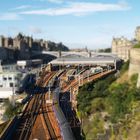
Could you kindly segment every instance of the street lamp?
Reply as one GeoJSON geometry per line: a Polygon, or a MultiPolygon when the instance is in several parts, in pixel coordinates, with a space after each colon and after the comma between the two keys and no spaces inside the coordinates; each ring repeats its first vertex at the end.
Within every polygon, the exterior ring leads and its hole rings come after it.
{"type": "Polygon", "coordinates": [[[79,87],[80,85],[80,75],[78,75],[79,81],[79,87]]]}
{"type": "Polygon", "coordinates": [[[15,106],[15,100],[14,96],[15,92],[15,83],[13,81],[12,93],[13,91],[12,100],[12,106],[15,106]]]}
{"type": "Polygon", "coordinates": [[[50,89],[50,81],[49,84],[49,92],[48,97],[49,99],[48,100],[50,101],[51,90],[50,89]]]}

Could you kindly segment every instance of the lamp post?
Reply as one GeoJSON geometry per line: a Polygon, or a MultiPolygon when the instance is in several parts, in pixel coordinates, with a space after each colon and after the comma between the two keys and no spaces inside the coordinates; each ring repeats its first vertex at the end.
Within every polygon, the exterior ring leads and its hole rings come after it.
{"type": "Polygon", "coordinates": [[[49,84],[49,93],[48,96],[49,94],[48,99],[50,102],[50,96],[51,92],[50,87],[50,81],[49,84]]]}
{"type": "Polygon", "coordinates": [[[88,81],[89,83],[89,79],[90,71],[88,71],[88,81]]]}
{"type": "Polygon", "coordinates": [[[72,102],[72,88],[70,86],[70,102],[72,102]]]}
{"type": "Polygon", "coordinates": [[[117,63],[115,58],[114,63],[115,67],[114,67],[116,71],[117,67],[117,63]]]}
{"type": "Polygon", "coordinates": [[[13,92],[12,99],[11,103],[12,101],[12,106],[15,106],[15,97],[14,99],[15,91],[15,83],[13,82],[12,92],[13,92]]]}
{"type": "Polygon", "coordinates": [[[81,83],[80,82],[80,75],[78,75],[79,80],[78,78],[79,82],[79,87],[81,83]]]}
{"type": "Polygon", "coordinates": [[[81,77],[82,81],[82,86],[84,82],[83,83],[84,78],[82,74],[82,79],[81,77]]]}

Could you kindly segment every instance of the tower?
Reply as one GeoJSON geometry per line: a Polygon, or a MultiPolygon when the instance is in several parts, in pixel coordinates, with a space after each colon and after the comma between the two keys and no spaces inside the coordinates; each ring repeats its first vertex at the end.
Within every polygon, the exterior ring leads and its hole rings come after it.
{"type": "Polygon", "coordinates": [[[117,39],[115,38],[113,38],[112,43],[112,53],[117,53],[117,39]]]}
{"type": "Polygon", "coordinates": [[[29,47],[32,48],[33,42],[33,38],[31,37],[29,37],[29,47]]]}

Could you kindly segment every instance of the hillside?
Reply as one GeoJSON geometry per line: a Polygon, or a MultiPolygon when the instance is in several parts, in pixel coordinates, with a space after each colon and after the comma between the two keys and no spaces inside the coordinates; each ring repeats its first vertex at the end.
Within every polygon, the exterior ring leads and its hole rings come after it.
{"type": "Polygon", "coordinates": [[[48,42],[48,47],[49,51],[69,51],[69,48],[63,44],[61,43],[57,43],[49,41],[48,42]]]}
{"type": "Polygon", "coordinates": [[[113,75],[110,75],[110,76],[100,80],[89,83],[80,88],[79,93],[77,97],[78,105],[78,113],[81,118],[82,118],[83,122],[82,126],[83,130],[83,137],[87,140],[93,140],[99,138],[101,139],[99,140],[136,140],[140,139],[139,125],[140,115],[140,94],[139,89],[136,88],[137,74],[134,75],[130,78],[128,78],[128,74],[127,70],[128,68],[128,64],[125,64],[122,68],[120,72],[120,74],[117,78],[113,75]]]}

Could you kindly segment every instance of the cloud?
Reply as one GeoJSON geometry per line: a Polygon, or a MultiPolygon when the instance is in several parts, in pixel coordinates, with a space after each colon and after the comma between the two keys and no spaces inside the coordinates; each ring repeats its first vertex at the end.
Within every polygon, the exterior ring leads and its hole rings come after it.
{"type": "Polygon", "coordinates": [[[51,3],[60,4],[64,2],[64,0],[39,0],[37,1],[43,2],[47,2],[51,3]]]}
{"type": "Polygon", "coordinates": [[[60,4],[64,2],[64,0],[48,0],[48,2],[53,3],[60,4]]]}
{"type": "Polygon", "coordinates": [[[97,12],[114,11],[123,11],[131,9],[131,7],[127,5],[129,4],[124,3],[110,4],[99,3],[83,2],[71,2],[64,6],[66,7],[56,8],[43,9],[37,10],[33,10],[21,12],[21,14],[32,15],[44,15],[53,16],[70,15],[76,15],[74,16],[81,15],[86,15],[91,14],[97,12]]]}
{"type": "Polygon", "coordinates": [[[30,5],[23,5],[10,9],[13,10],[20,10],[27,9],[33,7],[30,5]]]}
{"type": "Polygon", "coordinates": [[[33,26],[30,26],[29,28],[30,32],[34,33],[35,34],[39,34],[43,32],[41,28],[33,26]]]}
{"type": "Polygon", "coordinates": [[[0,19],[1,21],[4,20],[2,21],[9,20],[21,20],[21,18],[18,14],[14,13],[2,13],[4,14],[0,14],[0,19]]]}

